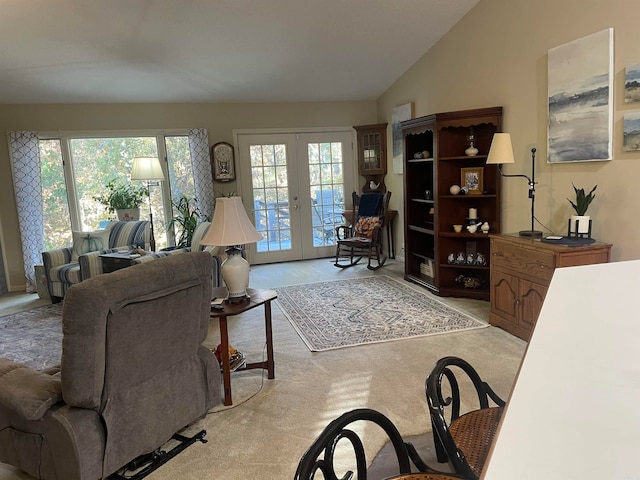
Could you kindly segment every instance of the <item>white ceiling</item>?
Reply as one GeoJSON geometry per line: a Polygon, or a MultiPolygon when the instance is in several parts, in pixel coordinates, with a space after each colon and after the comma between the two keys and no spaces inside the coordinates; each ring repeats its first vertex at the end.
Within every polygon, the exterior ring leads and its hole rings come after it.
{"type": "Polygon", "coordinates": [[[119,102],[266,102],[369,100],[378,97],[476,4],[479,0],[0,0],[0,104],[119,102]]]}

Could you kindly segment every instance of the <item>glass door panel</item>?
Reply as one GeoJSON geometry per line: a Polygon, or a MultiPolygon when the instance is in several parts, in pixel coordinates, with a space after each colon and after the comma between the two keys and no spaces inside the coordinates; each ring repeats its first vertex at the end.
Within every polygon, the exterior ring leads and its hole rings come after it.
{"type": "Polygon", "coordinates": [[[335,255],[335,226],[345,223],[342,217],[345,201],[345,184],[352,185],[352,178],[353,164],[351,150],[352,136],[348,131],[316,134],[255,134],[239,135],[238,139],[243,200],[248,212],[252,215],[257,229],[263,236],[263,240],[249,247],[251,263],[255,264],[304,259],[330,257],[335,255]]]}

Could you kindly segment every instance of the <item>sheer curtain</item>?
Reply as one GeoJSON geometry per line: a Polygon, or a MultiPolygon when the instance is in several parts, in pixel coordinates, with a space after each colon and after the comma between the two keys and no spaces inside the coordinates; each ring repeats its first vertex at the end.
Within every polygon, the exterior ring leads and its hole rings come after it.
{"type": "Polygon", "coordinates": [[[35,273],[35,265],[40,264],[44,247],[44,229],[42,189],[40,173],[40,161],[38,136],[36,132],[28,131],[10,132],[10,150],[14,188],[22,247],[27,292],[36,292],[35,273]]]}
{"type": "Polygon", "coordinates": [[[210,221],[212,219],[214,206],[214,196],[212,174],[207,129],[189,129],[188,135],[194,181],[195,195],[197,205],[204,218],[210,221]]]}

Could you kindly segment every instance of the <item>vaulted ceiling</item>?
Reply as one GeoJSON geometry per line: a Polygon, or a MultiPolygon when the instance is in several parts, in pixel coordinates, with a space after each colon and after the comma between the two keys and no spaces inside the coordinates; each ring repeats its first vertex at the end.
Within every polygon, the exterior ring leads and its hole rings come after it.
{"type": "Polygon", "coordinates": [[[45,103],[192,102],[274,102],[375,100],[474,6],[479,0],[0,0],[0,104],[45,103]]]}

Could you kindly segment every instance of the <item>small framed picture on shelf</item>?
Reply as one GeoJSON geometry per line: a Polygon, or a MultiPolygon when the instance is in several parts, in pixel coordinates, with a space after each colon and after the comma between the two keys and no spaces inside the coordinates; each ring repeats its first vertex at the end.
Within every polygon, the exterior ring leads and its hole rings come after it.
{"type": "Polygon", "coordinates": [[[224,182],[235,180],[234,149],[232,145],[226,142],[218,142],[212,146],[212,165],[213,181],[224,182]]]}
{"type": "Polygon", "coordinates": [[[461,169],[461,186],[468,188],[467,194],[482,194],[483,190],[483,167],[468,167],[461,169]]]}

